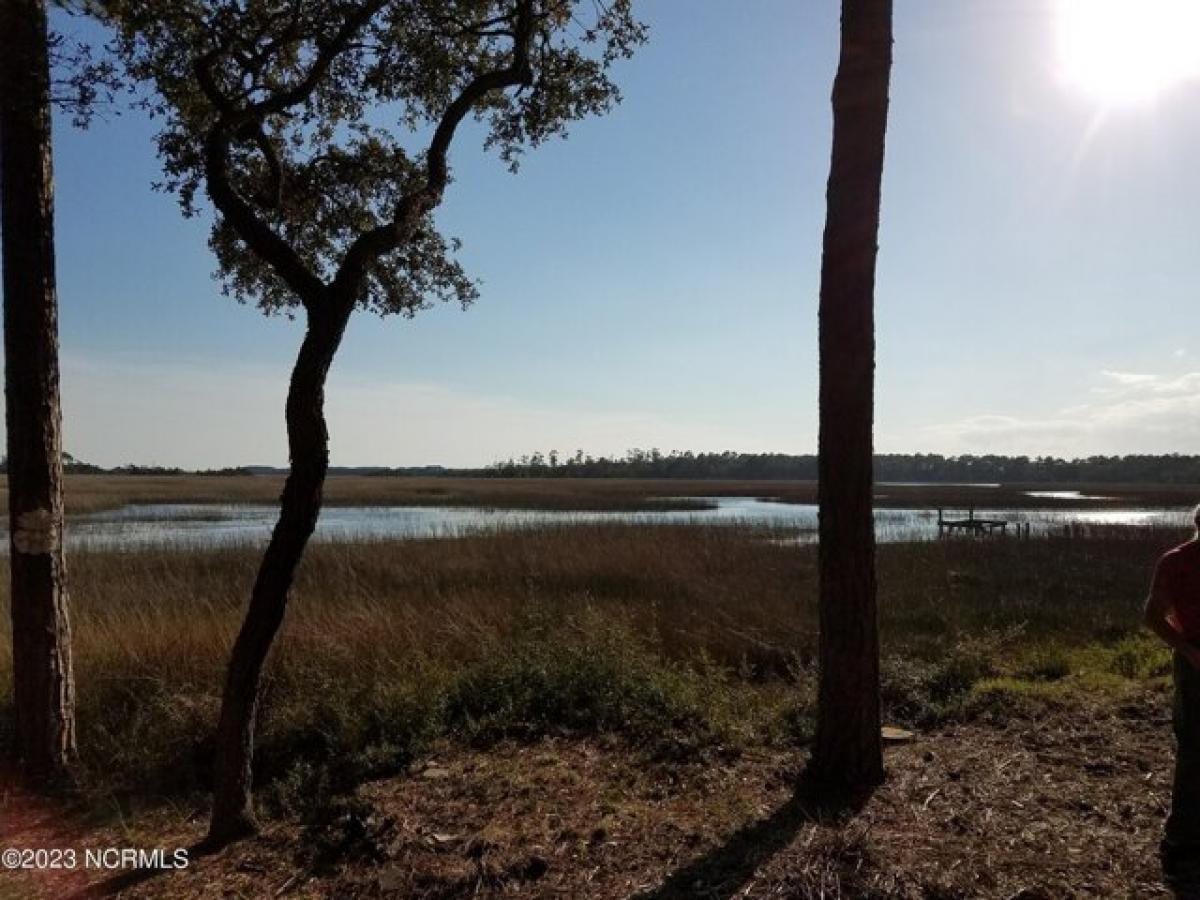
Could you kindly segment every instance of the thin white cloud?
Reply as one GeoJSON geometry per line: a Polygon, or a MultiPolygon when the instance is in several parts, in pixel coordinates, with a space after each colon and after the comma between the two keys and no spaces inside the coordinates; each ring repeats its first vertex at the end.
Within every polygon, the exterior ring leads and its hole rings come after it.
{"type": "Polygon", "coordinates": [[[1137,453],[1200,452],[1200,371],[1169,375],[1102,370],[1100,383],[1092,388],[1089,401],[1041,417],[982,414],[920,428],[928,444],[949,452],[1051,454],[1066,456],[1137,453]]]}
{"type": "MultiPolygon", "coordinates": [[[[472,394],[433,383],[371,381],[333,371],[326,393],[332,459],[335,465],[423,465],[476,466],[539,449],[572,453],[577,447],[591,453],[622,454],[631,447],[718,449],[754,448],[763,443],[733,429],[653,411],[587,411],[538,405],[501,396],[472,394]]],[[[252,364],[215,367],[201,364],[121,362],[74,357],[63,362],[65,448],[78,458],[106,466],[133,463],[202,468],[249,464],[283,464],[287,457],[283,411],[288,375],[286,368],[252,364]]]]}
{"type": "Polygon", "coordinates": [[[1150,374],[1140,373],[1132,373],[1109,370],[1103,370],[1101,374],[1106,378],[1119,385],[1137,385],[1150,383],[1156,381],[1156,376],[1150,374]]]}
{"type": "MultiPolygon", "coordinates": [[[[326,394],[334,464],[475,466],[538,449],[618,454],[633,446],[673,449],[811,452],[816,442],[791,421],[760,422],[751,417],[735,422],[700,419],[660,410],[578,409],[463,391],[435,383],[407,382],[384,383],[334,371],[326,394]]],[[[282,410],[288,375],[286,368],[255,364],[215,367],[203,364],[130,362],[72,357],[63,364],[65,447],[79,458],[109,466],[131,462],[201,468],[255,463],[281,464],[287,460],[282,410]]],[[[1041,415],[1012,411],[982,411],[947,421],[881,423],[877,443],[880,450],[1077,456],[1093,454],[1200,452],[1200,372],[1151,373],[1106,369],[1098,373],[1082,402],[1041,415]]]]}

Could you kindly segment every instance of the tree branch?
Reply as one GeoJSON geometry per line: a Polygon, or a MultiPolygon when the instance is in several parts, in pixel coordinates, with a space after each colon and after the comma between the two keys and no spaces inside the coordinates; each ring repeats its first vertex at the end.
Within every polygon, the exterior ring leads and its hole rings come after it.
{"type": "Polygon", "coordinates": [[[458,126],[476,105],[491,92],[532,82],[533,74],[529,57],[534,28],[533,0],[517,0],[512,62],[508,67],[475,76],[448,106],[438,123],[426,154],[426,177],[424,186],[403,195],[391,220],[359,236],[347,251],[331,285],[331,292],[338,298],[356,297],[368,266],[412,237],[419,225],[421,217],[440,204],[448,179],[448,151],[458,126]]]}
{"type": "Polygon", "coordinates": [[[319,305],[326,292],[326,285],[301,258],[290,244],[276,233],[239,194],[230,182],[228,170],[228,155],[230,147],[230,136],[226,127],[219,123],[208,132],[205,141],[205,172],[208,192],[214,204],[252,251],[265,260],[296,295],[310,312],[319,305]]]}
{"type": "Polygon", "coordinates": [[[269,115],[281,112],[308,99],[319,84],[338,55],[345,50],[359,30],[371,20],[389,0],[369,0],[344,22],[332,39],[326,44],[318,44],[318,53],[304,78],[291,88],[250,106],[246,112],[260,119],[269,115]]]}
{"type": "MultiPolygon", "coordinates": [[[[290,245],[271,228],[240,195],[230,182],[228,160],[231,143],[232,120],[241,117],[218,85],[211,68],[224,48],[218,45],[197,59],[194,67],[197,80],[204,94],[218,111],[218,119],[208,130],[204,143],[205,177],[209,194],[215,206],[250,248],[273,267],[280,277],[297,295],[306,308],[317,305],[325,292],[325,285],[304,262],[290,245]]],[[[253,129],[255,124],[252,120],[244,123],[253,129]]]]}
{"type": "Polygon", "coordinates": [[[317,55],[304,78],[287,90],[276,93],[265,100],[238,109],[222,91],[212,70],[217,58],[229,48],[219,45],[196,60],[195,71],[200,87],[219,114],[205,138],[205,172],[208,191],[216,207],[250,248],[270,265],[311,314],[326,294],[326,285],[295,251],[255,210],[234,187],[229,176],[229,154],[234,137],[252,141],[263,155],[268,167],[270,198],[277,203],[282,186],[282,174],[277,157],[262,127],[266,118],[305,101],[317,87],[333,62],[361,29],[385,4],[388,0],[369,0],[345,20],[329,42],[320,45],[317,55]]]}
{"type": "Polygon", "coordinates": [[[448,107],[436,129],[427,154],[427,188],[437,195],[436,203],[445,187],[448,176],[447,156],[449,147],[458,126],[474,106],[490,92],[514,86],[531,84],[533,75],[529,59],[529,51],[534,29],[533,0],[520,0],[517,12],[512,64],[504,69],[477,76],[448,107]]]}
{"type": "Polygon", "coordinates": [[[265,190],[260,193],[258,199],[262,205],[272,209],[278,209],[282,203],[283,175],[278,155],[260,121],[248,124],[238,132],[238,137],[245,137],[254,143],[264,158],[268,168],[268,182],[265,190]]]}

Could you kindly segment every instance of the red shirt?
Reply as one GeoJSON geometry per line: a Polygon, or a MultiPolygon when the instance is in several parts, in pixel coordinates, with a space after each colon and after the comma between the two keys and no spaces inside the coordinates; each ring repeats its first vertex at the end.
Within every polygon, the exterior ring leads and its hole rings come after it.
{"type": "Polygon", "coordinates": [[[1161,557],[1156,567],[1152,588],[1153,592],[1161,592],[1169,599],[1172,619],[1187,641],[1200,641],[1200,541],[1193,540],[1172,549],[1161,557]]]}

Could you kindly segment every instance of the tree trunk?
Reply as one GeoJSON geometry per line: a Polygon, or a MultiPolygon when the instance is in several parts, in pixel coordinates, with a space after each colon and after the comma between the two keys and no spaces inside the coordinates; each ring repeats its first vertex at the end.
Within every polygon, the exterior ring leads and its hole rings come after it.
{"type": "Polygon", "coordinates": [[[53,189],[47,24],[43,0],[0,0],[0,34],[5,35],[0,61],[0,219],[2,235],[10,569],[16,756],[28,773],[39,779],[63,776],[75,756],[74,689],[63,545],[62,455],[53,223],[53,189]]]}
{"type": "Polygon", "coordinates": [[[324,389],[328,371],[341,340],[353,305],[341,304],[337,313],[309,312],[308,328],[294,367],[285,408],[291,468],[282,493],[280,514],[258,572],[246,616],[233,648],[226,679],[217,737],[214,803],[208,841],[216,846],[254,832],[257,828],[252,802],[252,767],[255,723],[262,669],[285,612],[294,575],[318,518],[329,460],[328,436],[324,414],[324,389]]]}
{"type": "Polygon", "coordinates": [[[880,724],[879,665],[872,493],[874,342],[874,285],[892,41],[892,0],[843,0],[841,54],[833,91],[833,144],[823,248],[819,318],[820,379],[819,472],[820,672],[817,736],[809,771],[816,783],[851,790],[877,784],[883,776],[880,724]]]}

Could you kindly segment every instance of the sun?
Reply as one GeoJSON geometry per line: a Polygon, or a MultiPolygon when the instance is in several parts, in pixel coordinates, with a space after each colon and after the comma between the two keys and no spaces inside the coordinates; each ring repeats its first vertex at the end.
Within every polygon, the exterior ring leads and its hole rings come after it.
{"type": "Polygon", "coordinates": [[[1126,106],[1149,103],[1171,89],[1200,76],[1200,0],[1057,0],[1057,32],[1060,73],[1064,81],[1106,106],[1126,106]]]}

